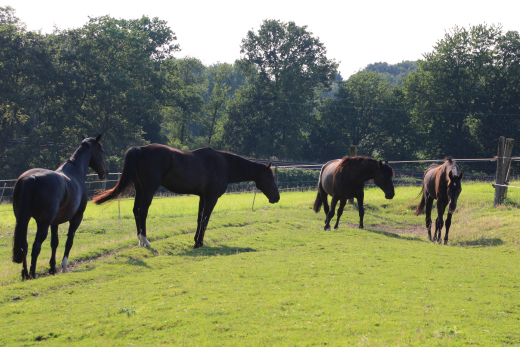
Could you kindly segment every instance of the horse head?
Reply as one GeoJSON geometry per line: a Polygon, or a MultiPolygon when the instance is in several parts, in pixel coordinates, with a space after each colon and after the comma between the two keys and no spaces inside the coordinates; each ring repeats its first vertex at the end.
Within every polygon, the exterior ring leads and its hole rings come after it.
{"type": "Polygon", "coordinates": [[[255,182],[257,188],[264,193],[269,200],[270,203],[276,203],[280,200],[280,196],[278,190],[274,177],[274,174],[271,168],[271,162],[267,165],[262,165],[261,171],[259,177],[255,182]]]}
{"type": "Polygon", "coordinates": [[[103,134],[99,134],[96,138],[87,138],[83,135],[83,141],[89,143],[92,149],[91,155],[89,163],[89,167],[93,169],[98,175],[99,179],[105,179],[108,175],[108,168],[104,160],[103,155],[104,150],[100,142],[99,142],[103,134]]]}
{"type": "Polygon", "coordinates": [[[459,175],[454,175],[450,169],[449,174],[449,178],[447,192],[449,201],[448,208],[448,213],[452,214],[455,210],[457,205],[457,201],[462,189],[461,186],[461,181],[463,177],[463,172],[461,171],[459,175]]]}
{"type": "Polygon", "coordinates": [[[380,159],[378,162],[378,168],[373,179],[375,184],[382,189],[385,194],[385,199],[392,199],[395,195],[394,186],[392,180],[393,175],[394,177],[394,172],[392,168],[388,165],[388,161],[382,162],[380,159]]]}

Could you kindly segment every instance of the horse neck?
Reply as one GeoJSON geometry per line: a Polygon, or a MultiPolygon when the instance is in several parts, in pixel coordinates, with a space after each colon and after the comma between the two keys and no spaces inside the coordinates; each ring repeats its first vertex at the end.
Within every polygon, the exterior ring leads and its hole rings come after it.
{"type": "Polygon", "coordinates": [[[378,169],[379,169],[378,162],[374,160],[368,160],[364,163],[361,163],[359,166],[360,170],[359,171],[358,177],[364,182],[374,178],[375,175],[378,169]]]}
{"type": "Polygon", "coordinates": [[[68,177],[71,173],[82,177],[86,177],[88,171],[89,165],[92,149],[91,147],[85,148],[81,145],[74,153],[63,165],[59,167],[57,171],[59,170],[66,173],[68,177]]]}
{"type": "Polygon", "coordinates": [[[260,170],[262,164],[259,164],[240,157],[236,155],[226,153],[228,165],[228,179],[229,183],[237,183],[247,181],[255,181],[259,178],[260,170]]]}

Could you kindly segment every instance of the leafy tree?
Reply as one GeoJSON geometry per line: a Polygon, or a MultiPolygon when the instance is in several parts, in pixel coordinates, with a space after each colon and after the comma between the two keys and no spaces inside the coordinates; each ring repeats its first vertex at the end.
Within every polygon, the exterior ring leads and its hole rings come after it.
{"type": "Polygon", "coordinates": [[[441,158],[447,155],[462,158],[494,156],[497,138],[501,135],[516,138],[520,136],[520,103],[517,96],[520,91],[520,38],[518,32],[508,32],[504,34],[500,26],[477,25],[468,29],[456,27],[446,34],[434,47],[433,51],[424,55],[425,60],[420,62],[418,70],[404,80],[403,89],[408,108],[413,109],[413,123],[422,141],[418,144],[423,155],[430,158],[441,158]]]}
{"type": "Polygon", "coordinates": [[[309,139],[310,143],[308,151],[313,160],[325,161],[336,158],[340,158],[348,154],[350,145],[356,145],[358,149],[358,154],[395,159],[406,154],[407,127],[408,121],[406,112],[400,109],[401,99],[399,89],[392,87],[388,81],[381,75],[373,72],[360,72],[350,77],[347,81],[339,82],[339,89],[335,97],[325,99],[323,104],[310,131],[309,139]]]}
{"type": "Polygon", "coordinates": [[[221,140],[223,133],[223,125],[226,119],[227,114],[226,112],[228,103],[233,92],[233,85],[235,81],[233,77],[237,76],[235,69],[231,64],[217,64],[207,69],[207,75],[209,84],[204,111],[205,119],[201,133],[206,139],[205,143],[210,146],[215,143],[215,135],[218,139],[216,141],[221,140]]]}
{"type": "Polygon", "coordinates": [[[408,75],[416,70],[418,65],[418,61],[402,61],[401,63],[395,64],[389,64],[385,62],[380,62],[367,65],[367,67],[362,71],[371,72],[375,72],[381,74],[392,84],[402,85],[402,80],[408,75]]]}
{"type": "Polygon", "coordinates": [[[306,129],[312,118],[313,111],[319,100],[321,93],[329,89],[336,74],[337,64],[326,57],[326,50],[323,44],[308,31],[305,26],[299,27],[293,22],[285,23],[275,20],[265,20],[257,33],[250,31],[242,42],[241,51],[243,57],[236,63],[246,78],[247,84],[237,91],[229,107],[228,120],[225,126],[225,141],[230,148],[243,154],[261,157],[274,155],[281,158],[302,158],[302,152],[306,129]]]}
{"type": "Polygon", "coordinates": [[[202,96],[202,92],[206,87],[206,80],[204,74],[205,67],[199,59],[189,58],[177,59],[172,58],[163,62],[162,69],[168,82],[168,91],[170,95],[170,99],[163,109],[164,119],[162,126],[163,130],[167,137],[169,145],[185,149],[189,149],[194,146],[197,134],[201,121],[201,114],[204,103],[202,96]]]}
{"type": "Polygon", "coordinates": [[[24,171],[27,166],[26,164],[32,157],[27,145],[16,145],[16,141],[31,141],[31,130],[40,123],[40,118],[44,108],[46,90],[50,89],[50,82],[54,77],[54,71],[46,37],[34,32],[27,32],[24,24],[16,17],[14,8],[9,7],[0,7],[0,60],[0,174],[4,177],[15,177],[24,171]]]}
{"type": "MultiPolygon", "coordinates": [[[[18,30],[18,35],[3,36],[12,47],[19,47],[17,51],[7,57],[4,66],[17,67],[26,66],[22,77],[10,85],[17,99],[23,96],[23,89],[32,91],[29,111],[18,112],[26,125],[25,139],[27,144],[16,149],[27,153],[31,160],[23,161],[24,170],[32,166],[55,167],[76,148],[82,134],[105,133],[104,142],[107,159],[111,170],[116,170],[121,163],[124,151],[131,145],[143,144],[149,141],[162,141],[159,124],[162,120],[161,108],[169,95],[164,89],[165,79],[160,70],[160,63],[179,48],[173,42],[176,38],[165,22],[155,18],[144,17],[134,20],[115,19],[106,16],[92,19],[82,28],[69,30],[57,30],[52,34],[44,37],[34,33],[28,33],[18,30]],[[27,123],[28,114],[32,114],[33,122],[27,123]],[[31,45],[16,43],[24,41],[35,43],[31,45]],[[23,55],[27,56],[23,62],[18,60],[23,55]],[[29,89],[24,81],[30,81],[29,89]],[[33,72],[29,69],[34,63],[33,72]],[[41,53],[38,57],[35,52],[41,53]]],[[[12,71],[6,76],[15,76],[12,71]]],[[[12,24],[8,30],[14,31],[12,24]]]]}

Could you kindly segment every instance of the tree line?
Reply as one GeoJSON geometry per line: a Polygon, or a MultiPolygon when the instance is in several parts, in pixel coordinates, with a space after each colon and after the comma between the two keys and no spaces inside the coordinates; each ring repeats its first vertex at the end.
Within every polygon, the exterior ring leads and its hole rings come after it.
{"type": "MultiPolygon", "coordinates": [[[[455,27],[448,31],[420,61],[396,64],[374,63],[344,80],[338,70],[338,62],[328,58],[325,45],[304,26],[273,20],[265,20],[258,31],[248,31],[241,45],[241,57],[233,64],[219,63],[207,66],[195,57],[175,58],[181,49],[175,35],[166,22],[158,18],[118,19],[107,16],[92,18],[81,28],[63,30],[58,28],[50,34],[28,31],[11,7],[1,7],[0,12],[0,167],[0,178],[13,178],[32,167],[56,168],[76,148],[82,135],[104,134],[105,157],[112,173],[121,170],[124,151],[131,146],[157,142],[188,150],[206,146],[229,150],[246,157],[322,162],[348,154],[350,145],[358,145],[358,153],[391,160],[436,159],[449,155],[458,158],[494,157],[499,135],[520,139],[520,37],[517,31],[504,32],[500,25],[478,25],[467,28],[455,27]]],[[[474,166],[474,171],[486,171],[474,166]]]]}

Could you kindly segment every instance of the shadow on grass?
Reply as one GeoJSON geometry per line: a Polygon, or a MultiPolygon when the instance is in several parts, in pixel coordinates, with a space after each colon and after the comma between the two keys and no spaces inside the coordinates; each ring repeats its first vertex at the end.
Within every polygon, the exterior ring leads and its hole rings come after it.
{"type": "Polygon", "coordinates": [[[404,234],[407,236],[403,236],[399,234],[390,232],[372,229],[365,229],[367,228],[363,229],[363,230],[374,233],[383,235],[387,237],[405,240],[410,241],[415,241],[426,242],[426,240],[418,236],[413,236],[408,234],[404,234]]]}
{"type": "Polygon", "coordinates": [[[193,256],[204,256],[231,255],[235,255],[241,253],[255,252],[258,250],[248,247],[232,247],[224,245],[219,245],[217,246],[206,246],[188,251],[187,250],[186,255],[193,256]]]}
{"type": "Polygon", "coordinates": [[[492,238],[488,239],[480,239],[468,241],[460,241],[455,243],[455,245],[464,247],[465,246],[474,246],[487,247],[500,246],[504,244],[503,240],[499,238],[492,238]]]}

